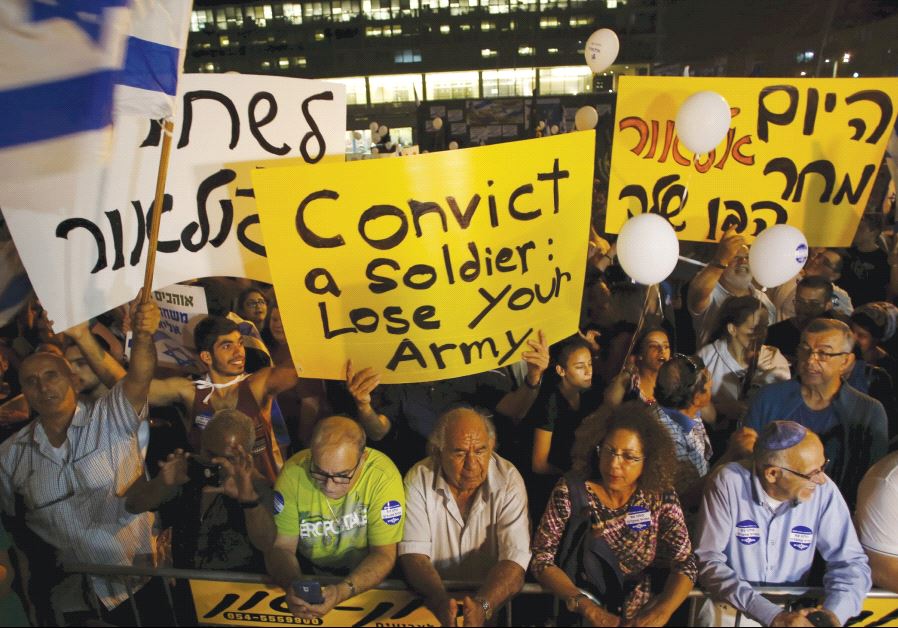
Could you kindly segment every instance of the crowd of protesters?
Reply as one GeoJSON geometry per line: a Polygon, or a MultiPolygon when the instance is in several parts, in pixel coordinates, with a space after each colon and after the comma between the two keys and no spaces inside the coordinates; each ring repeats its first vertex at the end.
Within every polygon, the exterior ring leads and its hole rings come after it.
{"type": "MultiPolygon", "coordinates": [[[[813,249],[805,269],[793,281],[766,293],[753,283],[746,240],[732,229],[704,251],[704,268],[648,289],[631,283],[615,261],[615,246],[592,231],[579,334],[549,347],[542,332],[527,343],[520,363],[475,375],[413,384],[383,385],[377,370],[347,364],[342,382],[302,379],[288,349],[273,288],[246,279],[200,278],[210,311],[192,333],[203,373],[179,373],[157,365],[153,336],[161,318],[157,305],[139,300],[60,333],[33,297],[0,333],[0,613],[9,625],[85,625],[99,618],[111,625],[133,625],[131,597],[146,623],[169,624],[171,617],[159,577],[135,579],[129,590],[118,580],[69,572],[66,564],[81,563],[237,571],[264,574],[283,590],[290,613],[310,623],[389,577],[404,578],[443,625],[496,625],[497,614],[530,577],[560,601],[558,622],[596,626],[685,624],[684,601],[696,586],[709,596],[697,616],[706,625],[765,625],[843,625],[859,613],[871,585],[898,592],[898,404],[894,382],[898,363],[898,236],[882,229],[889,212],[865,214],[850,249],[813,249]],[[824,596],[802,607],[784,607],[761,596],[757,586],[822,585],[824,596]],[[316,575],[336,576],[315,598],[293,585],[316,575]],[[471,581],[470,591],[447,591],[449,580],[471,581]]],[[[175,587],[175,611],[182,625],[196,622],[189,593],[175,587]]]]}

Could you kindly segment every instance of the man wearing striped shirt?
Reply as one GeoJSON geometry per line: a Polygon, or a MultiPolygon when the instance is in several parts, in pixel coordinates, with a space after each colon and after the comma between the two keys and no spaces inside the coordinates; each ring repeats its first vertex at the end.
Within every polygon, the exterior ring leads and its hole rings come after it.
{"type": "MultiPolygon", "coordinates": [[[[23,393],[38,418],[0,446],[0,504],[5,515],[25,524],[19,530],[34,535],[54,550],[43,565],[32,559],[32,586],[58,578],[59,569],[53,563],[77,562],[128,565],[150,557],[152,550],[152,514],[132,515],[125,510],[124,492],[143,471],[143,460],[138,443],[137,432],[146,417],[147,397],[156,362],[156,354],[152,336],[160,321],[159,308],[151,302],[138,305],[132,315],[134,335],[130,367],[127,375],[104,396],[90,404],[77,400],[77,378],[68,362],[55,354],[37,353],[28,357],[21,366],[20,377],[23,393]]],[[[30,587],[36,606],[45,609],[50,601],[56,622],[73,620],[71,613],[87,612],[97,603],[107,614],[128,598],[127,590],[121,583],[94,577],[86,588],[79,577],[67,577],[49,592],[30,587]]]]}

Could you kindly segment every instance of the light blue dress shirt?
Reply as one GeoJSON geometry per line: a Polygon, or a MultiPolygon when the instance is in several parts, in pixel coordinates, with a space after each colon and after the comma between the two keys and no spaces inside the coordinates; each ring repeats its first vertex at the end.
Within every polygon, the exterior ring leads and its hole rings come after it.
{"type": "Polygon", "coordinates": [[[727,603],[767,626],[783,608],[761,596],[752,586],[777,585],[803,585],[817,550],[826,562],[824,607],[834,613],[843,624],[861,611],[863,601],[872,584],[868,560],[859,542],[845,501],[831,479],[817,486],[811,499],[805,502],[783,502],[773,511],[756,475],[742,463],[728,463],[712,475],[702,501],[696,554],[699,562],[699,580],[702,586],[715,600],[727,603]]]}

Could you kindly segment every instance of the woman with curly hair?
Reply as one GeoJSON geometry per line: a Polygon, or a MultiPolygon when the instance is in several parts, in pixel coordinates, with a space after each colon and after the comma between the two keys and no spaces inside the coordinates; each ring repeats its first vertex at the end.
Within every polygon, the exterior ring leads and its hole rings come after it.
{"type": "MultiPolygon", "coordinates": [[[[689,594],[698,573],[680,503],[672,487],[676,462],[671,439],[650,408],[636,400],[589,416],[577,431],[572,457],[573,469],[556,484],[533,541],[531,570],[540,583],[563,601],[569,613],[580,615],[580,625],[615,626],[621,623],[639,626],[663,626],[689,594]]],[[[574,624],[578,618],[568,618],[574,624]]]]}

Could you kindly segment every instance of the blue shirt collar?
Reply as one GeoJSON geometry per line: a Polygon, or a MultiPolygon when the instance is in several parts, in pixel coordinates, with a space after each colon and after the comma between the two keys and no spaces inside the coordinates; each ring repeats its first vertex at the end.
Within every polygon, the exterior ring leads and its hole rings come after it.
{"type": "Polygon", "coordinates": [[[699,419],[700,421],[700,414],[694,419],[676,409],[666,407],[662,407],[662,409],[669,418],[673,421],[686,433],[690,433],[696,426],[699,419]]]}

